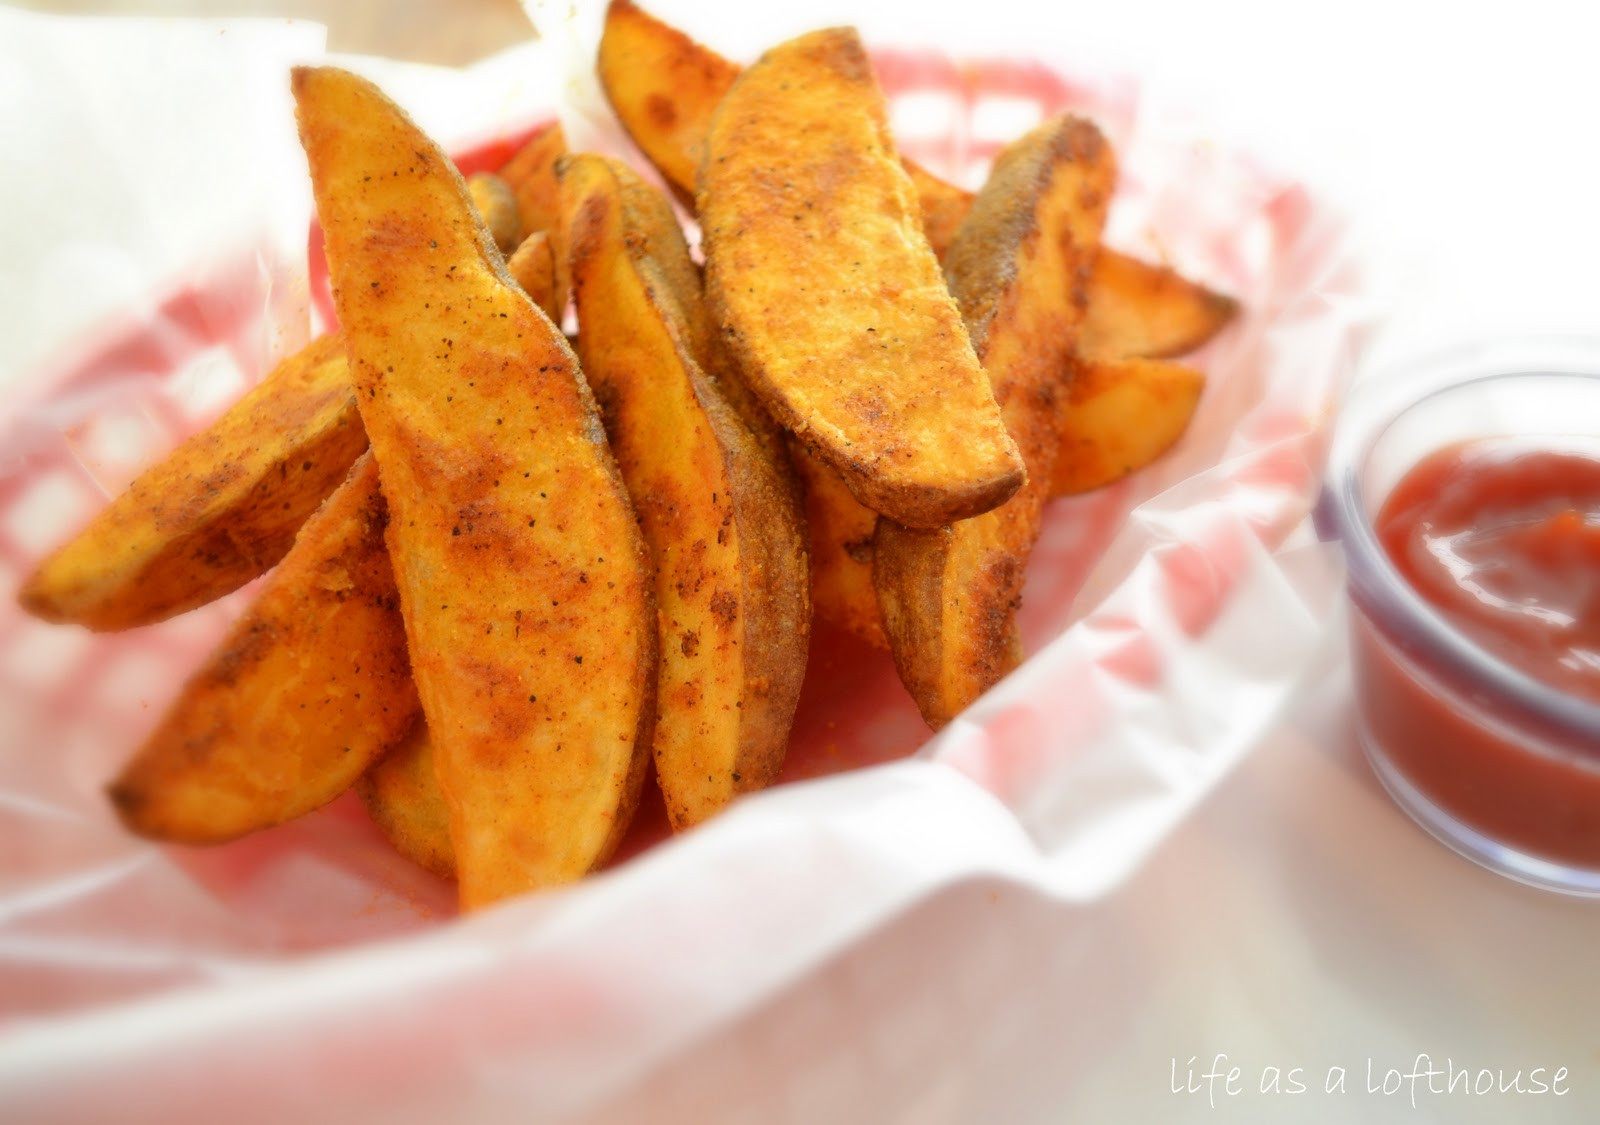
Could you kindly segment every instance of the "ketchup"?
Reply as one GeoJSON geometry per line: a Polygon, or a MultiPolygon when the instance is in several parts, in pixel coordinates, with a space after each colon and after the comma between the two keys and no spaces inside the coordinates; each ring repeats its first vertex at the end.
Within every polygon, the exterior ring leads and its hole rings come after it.
{"type": "MultiPolygon", "coordinates": [[[[1447,447],[1422,460],[1395,486],[1374,523],[1379,541],[1406,582],[1472,644],[1558,692],[1600,703],[1600,447],[1495,437],[1447,447]]],[[[1397,770],[1440,808],[1501,843],[1544,858],[1600,868],[1600,746],[1562,744],[1531,735],[1481,685],[1452,682],[1450,673],[1403,659],[1395,643],[1362,619],[1355,631],[1355,668],[1365,722],[1397,770]]]]}

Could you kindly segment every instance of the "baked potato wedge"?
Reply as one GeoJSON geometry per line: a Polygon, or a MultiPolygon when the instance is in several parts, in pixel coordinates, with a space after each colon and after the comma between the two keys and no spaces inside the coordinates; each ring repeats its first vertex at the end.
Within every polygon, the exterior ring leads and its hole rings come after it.
{"type": "Polygon", "coordinates": [[[455,879],[455,857],[451,841],[449,810],[436,776],[433,745],[425,722],[418,719],[410,733],[369,766],[356,783],[356,790],[376,826],[401,855],[441,878],[455,879]]]}
{"type": "Polygon", "coordinates": [[[871,571],[877,514],[859,503],[834,471],[817,461],[796,442],[791,447],[792,461],[804,487],[806,518],[810,542],[813,612],[818,620],[842,629],[881,650],[889,647],[884,633],[871,571]]]}
{"type": "Polygon", "coordinates": [[[1097,256],[1088,283],[1089,299],[1079,338],[1079,352],[1087,358],[1113,360],[1134,357],[1165,358],[1187,354],[1209,341],[1237,315],[1238,302],[1188,279],[1170,268],[1148,264],[1127,256],[1103,250],[1097,256]]]}
{"type": "Polygon", "coordinates": [[[507,182],[492,173],[479,172],[468,178],[467,185],[474,206],[500,252],[508,255],[519,245],[523,236],[523,225],[519,212],[516,198],[507,182]]]}
{"type": "Polygon", "coordinates": [[[1051,496],[1069,495],[1101,487],[1143,467],[1162,455],[1182,436],[1193,415],[1206,381],[1203,373],[1170,361],[1133,358],[1120,360],[1083,360],[1066,388],[1067,398],[1051,485],[1051,496]]]}
{"type": "MultiPolygon", "coordinates": [[[[740,66],[639,8],[632,0],[612,0],[608,6],[596,65],[601,84],[621,124],[685,207],[694,209],[697,172],[714,112],[740,72],[740,66]]],[[[937,256],[942,256],[973,199],[973,194],[934,176],[911,160],[903,163],[920,198],[925,233],[937,256]]]]}
{"type": "Polygon", "coordinates": [[[759,440],[721,388],[715,360],[695,355],[694,340],[715,346],[706,321],[697,272],[667,198],[617,161],[586,154],[565,158],[560,171],[580,330],[577,345],[654,564],[661,651],[654,744],[656,775],[672,825],[680,831],[708,819],[739,794],[769,786],[781,768],[807,659],[810,620],[809,575],[801,498],[781,445],[759,440]]]}
{"type": "MultiPolygon", "coordinates": [[[[740,72],[740,66],[639,8],[632,0],[612,0],[607,10],[597,63],[602,85],[621,124],[684,205],[692,208],[696,173],[713,112],[740,72]]],[[[1220,329],[1237,304],[1162,267],[1149,265],[1104,247],[1097,258],[1106,268],[1089,277],[1088,320],[1083,331],[1084,342],[1112,350],[1094,354],[1171,356],[1193,349],[1208,339],[1197,330],[1209,323],[1220,329]],[[1165,327],[1145,332],[1126,320],[1129,314],[1152,316],[1165,327]]],[[[902,161],[919,197],[925,236],[942,260],[975,195],[940,178],[910,159],[902,161]]]]}
{"type": "Polygon", "coordinates": [[[25,610],[46,620],[111,631],[154,623],[215,600],[263,574],[286,554],[303,522],[344,478],[366,445],[339,336],[326,336],[288,358],[222,416],[142,474],[74,538],[47,558],[23,586],[18,597],[25,610]]]}
{"type": "Polygon", "coordinates": [[[549,232],[540,230],[528,235],[506,261],[507,271],[519,287],[554,323],[559,322],[565,308],[566,298],[560,294],[556,263],[549,232]]]}
{"type": "Polygon", "coordinates": [[[570,279],[567,268],[567,256],[561,241],[560,193],[555,167],[557,161],[568,152],[564,134],[559,122],[551,122],[537,131],[499,170],[498,174],[510,187],[515,197],[524,241],[537,232],[546,232],[555,268],[554,285],[548,303],[534,298],[559,327],[567,308],[570,296],[570,279]]]}
{"type": "Polygon", "coordinates": [[[384,542],[387,514],[374,461],[368,453],[302,528],[295,544],[217,650],[186,686],[152,735],[108,788],[123,823],[138,835],[191,844],[222,842],[293,819],[338,796],[414,724],[421,711],[410,675],[395,580],[384,542]]]}
{"type": "Polygon", "coordinates": [[[595,65],[599,81],[622,125],[683,205],[693,209],[698,169],[713,113],[742,68],[626,0],[610,0],[595,65]]]}
{"type": "Polygon", "coordinates": [[[1082,306],[1060,299],[1095,252],[1116,175],[1111,150],[1092,123],[1065,116],[1047,122],[1004,149],[946,258],[947,274],[1011,432],[1028,465],[1029,482],[1014,498],[994,511],[938,529],[912,529],[880,518],[874,542],[874,581],[884,625],[899,674],[926,721],[937,730],[1021,661],[1016,619],[1026,564],[1036,539],[1049,490],[1068,396],[1062,373],[1068,371],[1082,306]]]}
{"type": "Polygon", "coordinates": [[[463,907],[479,907],[511,894],[574,880],[604,860],[627,828],[648,762],[654,711],[656,627],[647,554],[587,386],[564,336],[514,283],[472,207],[463,179],[441,150],[370,82],[335,67],[295,69],[293,88],[353,379],[391,513],[388,537],[415,678],[436,754],[436,772],[448,807],[463,907]]]}
{"type": "Polygon", "coordinates": [[[737,79],[714,115],[696,201],[702,225],[707,299],[742,376],[780,423],[837,473],[861,503],[908,526],[934,527],[988,510],[1010,497],[1022,483],[1023,467],[920,225],[918,204],[888,134],[883,99],[859,39],[852,29],[831,29],[802,36],[769,51],[737,79]]]}

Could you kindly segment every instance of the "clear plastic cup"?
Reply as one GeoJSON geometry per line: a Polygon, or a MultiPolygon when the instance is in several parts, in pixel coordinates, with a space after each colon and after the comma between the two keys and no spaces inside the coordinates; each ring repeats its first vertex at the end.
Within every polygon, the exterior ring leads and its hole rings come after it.
{"type": "Polygon", "coordinates": [[[1491,870],[1532,885],[1573,895],[1600,896],[1600,704],[1563,692],[1514,667],[1456,627],[1409,585],[1380,542],[1373,523],[1391,491],[1421,459],[1441,448],[1476,438],[1510,436],[1552,446],[1592,445],[1600,451],[1600,337],[1540,337],[1476,344],[1433,355],[1365,382],[1350,399],[1334,437],[1318,518],[1324,532],[1341,541],[1347,561],[1358,737],[1377,775],[1399,805],[1440,841],[1491,870]]]}

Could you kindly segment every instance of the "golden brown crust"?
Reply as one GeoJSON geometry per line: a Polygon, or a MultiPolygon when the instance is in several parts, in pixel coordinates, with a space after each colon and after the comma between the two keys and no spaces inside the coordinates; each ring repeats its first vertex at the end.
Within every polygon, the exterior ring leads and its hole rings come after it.
{"type": "Polygon", "coordinates": [[[1079,346],[1085,357],[1110,360],[1132,357],[1163,358],[1181,355],[1201,347],[1237,316],[1238,302],[1186,278],[1168,267],[1152,265],[1102,248],[1087,283],[1089,295],[1079,346]]]}
{"type": "Polygon", "coordinates": [[[365,454],[339,488],[305,524],[292,550],[263,586],[259,596],[180,695],[159,726],[110,787],[110,796],[125,824],[141,836],[187,843],[217,843],[283,822],[318,807],[343,792],[382,752],[404,735],[421,711],[408,669],[406,641],[392,568],[383,542],[387,517],[375,463],[365,454]]]}
{"type": "Polygon", "coordinates": [[[646,551],[589,392],[565,338],[512,282],[472,210],[463,181],[441,151],[370,83],[334,68],[300,68],[293,83],[354,383],[392,514],[388,535],[418,688],[435,746],[440,785],[449,804],[463,906],[476,907],[512,893],[573,880],[603,861],[626,830],[647,765],[654,706],[656,632],[646,551]]]}
{"type": "Polygon", "coordinates": [[[287,553],[301,524],[343,479],[368,442],[358,415],[339,337],[328,335],[287,359],[215,422],[143,473],[78,535],[44,561],[18,597],[26,611],[50,621],[78,623],[100,631],[119,630],[160,621],[224,596],[265,572],[287,553]]]}
{"type": "Polygon", "coordinates": [[[1065,116],[1045,123],[1003,151],[948,254],[945,269],[991,380],[1008,428],[1028,465],[1029,483],[1002,507],[939,530],[911,530],[880,520],[875,539],[874,582],[896,667],[926,720],[937,730],[1020,662],[1021,648],[1015,622],[1027,560],[1038,533],[1052,475],[1067,395],[1063,373],[1069,370],[1082,303],[1061,301],[1060,293],[1082,291],[1075,281],[1095,251],[1115,177],[1114,159],[1098,130],[1086,121],[1065,116]]]}
{"type": "Polygon", "coordinates": [[[579,347],[655,564],[661,659],[654,751],[658,780],[674,828],[685,829],[713,815],[737,794],[770,785],[781,766],[805,668],[809,627],[808,574],[802,512],[787,462],[755,434],[693,352],[693,340],[714,347],[689,254],[666,199],[616,162],[585,154],[564,160],[561,171],[580,324],[579,347]]]}
{"type": "Polygon", "coordinates": [[[837,472],[860,502],[907,525],[930,526],[976,514],[1003,502],[1021,483],[1023,469],[921,229],[917,201],[888,136],[883,101],[860,41],[850,28],[811,33],[774,49],[740,75],[714,116],[698,197],[705,243],[707,300],[741,374],[778,421],[837,472]]]}

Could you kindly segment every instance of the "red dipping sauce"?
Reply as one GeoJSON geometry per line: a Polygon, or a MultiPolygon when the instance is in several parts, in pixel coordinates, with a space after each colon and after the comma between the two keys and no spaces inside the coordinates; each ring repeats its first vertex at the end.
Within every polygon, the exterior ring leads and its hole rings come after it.
{"type": "MultiPolygon", "coordinates": [[[[1406,583],[1464,639],[1511,668],[1564,695],[1600,703],[1600,445],[1496,436],[1448,446],[1422,459],[1393,488],[1372,523],[1378,542],[1406,583]]],[[[1404,780],[1447,814],[1502,844],[1550,861],[1600,869],[1600,745],[1575,745],[1558,730],[1542,740],[1539,718],[1487,693],[1482,685],[1407,648],[1405,636],[1383,635],[1367,618],[1357,617],[1354,630],[1356,675],[1366,729],[1404,780]]]]}

